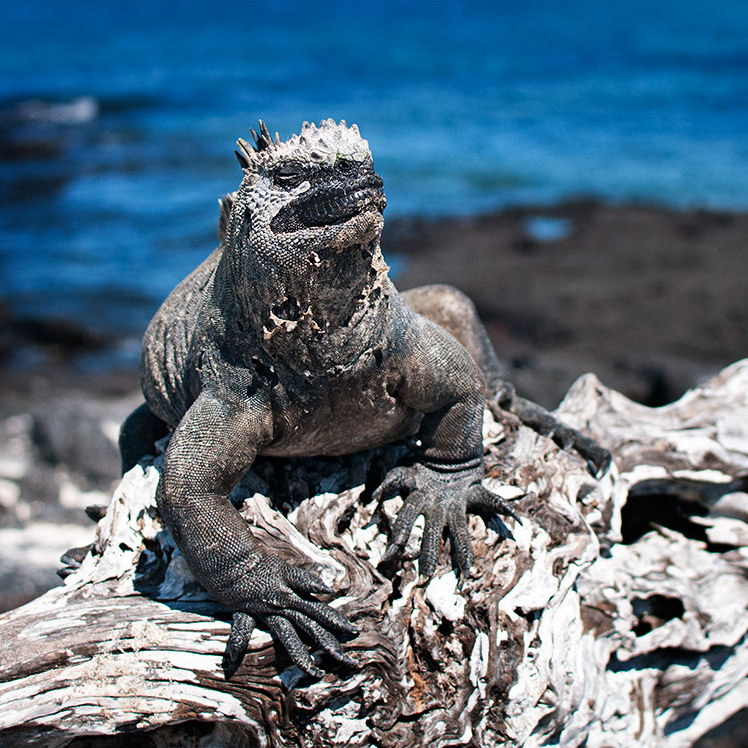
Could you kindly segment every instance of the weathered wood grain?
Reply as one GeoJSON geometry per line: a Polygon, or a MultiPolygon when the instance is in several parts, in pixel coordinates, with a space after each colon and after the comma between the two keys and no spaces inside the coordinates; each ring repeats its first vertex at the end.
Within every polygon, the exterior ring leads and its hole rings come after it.
{"type": "Polygon", "coordinates": [[[334,602],[364,630],[345,647],[362,665],[357,671],[334,667],[320,682],[305,678],[263,632],[255,632],[246,661],[229,683],[219,667],[229,627],[228,616],[195,582],[157,516],[154,501],[159,459],[126,474],[97,530],[96,548],[64,586],[0,617],[0,746],[111,746],[104,736],[136,736],[142,745],[281,746],[393,746],[686,745],[748,703],[748,480],[748,362],[740,362],[672,405],[649,410],[604,387],[590,374],[577,382],[558,410],[562,418],[592,434],[616,455],[608,476],[596,482],[579,459],[509,419],[500,425],[486,412],[487,484],[513,502],[524,521],[513,525],[514,540],[501,540],[490,521],[470,519],[476,562],[460,590],[445,547],[436,577],[419,581],[415,560],[417,532],[401,565],[380,563],[399,498],[374,506],[370,488],[398,451],[337,460],[261,464],[234,494],[259,537],[286,557],[313,566],[339,592],[334,602]],[[263,493],[284,499],[273,507],[263,493]]]}

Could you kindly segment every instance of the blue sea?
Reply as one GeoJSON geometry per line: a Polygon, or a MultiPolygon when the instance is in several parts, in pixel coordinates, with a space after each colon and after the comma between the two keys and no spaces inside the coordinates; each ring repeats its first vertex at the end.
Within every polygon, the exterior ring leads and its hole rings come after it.
{"type": "Polygon", "coordinates": [[[88,327],[137,337],[167,292],[216,245],[217,197],[236,188],[241,174],[233,154],[234,142],[261,118],[287,138],[305,121],[332,117],[358,123],[371,146],[388,195],[387,217],[479,214],[518,204],[549,204],[579,195],[613,201],[646,201],[677,207],[748,210],[748,2],[331,2],[216,2],[0,2],[0,304],[13,316],[70,318],[88,327]]]}

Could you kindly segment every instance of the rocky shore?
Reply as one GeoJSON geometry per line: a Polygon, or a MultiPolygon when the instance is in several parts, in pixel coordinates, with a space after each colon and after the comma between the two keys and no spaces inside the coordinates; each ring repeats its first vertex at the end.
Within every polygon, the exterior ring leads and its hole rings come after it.
{"type": "MultiPolygon", "coordinates": [[[[684,212],[643,205],[611,205],[581,200],[551,207],[525,207],[474,218],[389,221],[383,243],[400,289],[437,281],[454,284],[474,298],[510,378],[524,395],[554,408],[578,375],[593,370],[606,385],[650,406],[665,404],[735,360],[748,356],[748,214],[699,211],[684,212]]],[[[15,319],[0,307],[0,611],[21,605],[58,583],[59,555],[68,548],[92,542],[93,526],[84,513],[85,505],[107,503],[120,474],[116,440],[118,424],[140,400],[135,364],[124,370],[89,371],[81,364],[95,355],[100,362],[119,341],[79,328],[67,320],[15,319]]],[[[731,745],[730,733],[740,734],[745,717],[742,713],[698,745],[731,745]]]]}
{"type": "Polygon", "coordinates": [[[685,390],[748,352],[748,293],[748,214],[700,211],[676,211],[645,205],[612,205],[580,200],[548,208],[527,206],[477,218],[429,222],[413,221],[392,225],[386,249],[394,248],[405,258],[397,284],[404,288],[424,283],[450,282],[473,298],[513,382],[525,395],[554,408],[577,375],[594,370],[606,384],[651,407],[673,401],[685,390]]]}
{"type": "MultiPolygon", "coordinates": [[[[663,405],[733,361],[748,355],[748,292],[748,215],[699,211],[681,212],[640,205],[615,206],[585,200],[555,206],[518,208],[482,217],[433,220],[390,220],[383,243],[400,288],[435,282],[453,283],[475,299],[510,378],[522,393],[553,408],[580,374],[593,370],[605,384],[647,405],[663,405]]],[[[117,343],[63,321],[14,319],[0,314],[0,509],[0,610],[21,604],[55,583],[58,556],[63,549],[87,542],[92,528],[83,511],[84,505],[105,502],[120,473],[115,437],[120,421],[139,400],[136,370],[81,373],[82,357],[117,343]]]]}

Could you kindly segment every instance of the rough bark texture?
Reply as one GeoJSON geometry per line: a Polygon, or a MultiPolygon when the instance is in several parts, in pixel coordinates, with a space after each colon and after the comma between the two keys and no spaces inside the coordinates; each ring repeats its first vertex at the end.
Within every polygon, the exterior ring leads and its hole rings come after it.
{"type": "MultiPolygon", "coordinates": [[[[368,488],[397,455],[397,449],[340,460],[261,463],[234,493],[261,540],[284,549],[283,557],[314,565],[339,593],[333,602],[364,631],[346,647],[361,663],[361,670],[336,669],[318,682],[305,677],[264,632],[255,632],[245,662],[229,683],[219,668],[229,626],[228,615],[197,586],[157,516],[154,501],[160,459],[126,474],[97,530],[97,548],[63,586],[0,617],[0,743],[4,746],[114,746],[139,733],[140,745],[269,746],[405,746],[586,745],[590,746],[687,745],[748,703],[748,479],[748,362],[740,362],[672,405],[651,409],[635,404],[589,375],[576,382],[557,412],[564,421],[586,431],[614,453],[615,465],[600,483],[591,478],[582,461],[510,419],[499,425],[486,413],[487,485],[514,503],[524,522],[513,525],[514,540],[503,540],[477,516],[470,521],[476,561],[460,591],[445,548],[436,577],[419,584],[416,562],[381,566],[388,528],[400,501],[393,498],[377,513],[368,488]],[[274,507],[263,494],[285,497],[287,503],[274,507]]],[[[409,549],[414,557],[419,539],[415,532],[409,549]]]]}

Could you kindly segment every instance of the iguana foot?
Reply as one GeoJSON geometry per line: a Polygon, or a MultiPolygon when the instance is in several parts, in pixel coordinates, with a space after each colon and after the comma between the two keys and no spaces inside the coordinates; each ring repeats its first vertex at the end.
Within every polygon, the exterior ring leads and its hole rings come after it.
{"type": "Polygon", "coordinates": [[[518,417],[522,423],[540,434],[552,439],[558,446],[567,451],[574,450],[586,461],[593,476],[599,478],[605,475],[610,467],[612,459],[611,453],[593,440],[575,429],[565,425],[556,419],[554,415],[538,404],[516,395],[513,387],[510,383],[503,381],[497,386],[493,398],[489,400],[489,407],[497,419],[501,417],[501,410],[512,413],[518,417]]]}
{"type": "MultiPolygon", "coordinates": [[[[382,560],[390,560],[403,551],[418,516],[424,515],[425,523],[419,558],[420,572],[423,577],[432,576],[436,568],[444,528],[449,531],[453,555],[463,580],[470,567],[472,558],[466,515],[468,511],[481,511],[508,516],[520,522],[519,518],[507,502],[483,487],[481,466],[460,466],[417,464],[410,467],[397,467],[389,471],[382,483],[374,492],[373,498],[378,501],[387,496],[401,495],[404,501],[390,536],[390,542],[382,560]]],[[[501,537],[513,539],[512,533],[501,520],[495,517],[501,537]]]]}
{"type": "Polygon", "coordinates": [[[339,641],[328,629],[351,635],[358,634],[360,630],[328,604],[307,597],[315,593],[331,594],[332,590],[317,576],[269,555],[263,555],[254,563],[246,576],[238,580],[230,596],[244,600],[234,604],[233,621],[222,663],[226,679],[230,679],[239,667],[246,652],[253,629],[257,623],[267,629],[285,648],[294,664],[310,676],[319,677],[325,674],[315,663],[301,639],[300,632],[315,645],[343,664],[356,667],[356,661],[344,652],[339,641]]]}

